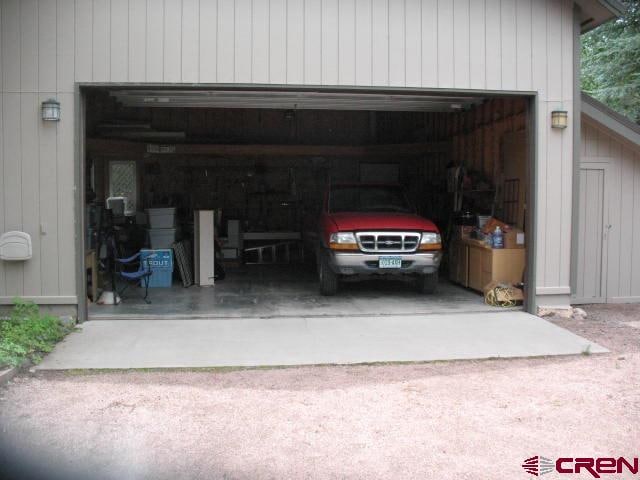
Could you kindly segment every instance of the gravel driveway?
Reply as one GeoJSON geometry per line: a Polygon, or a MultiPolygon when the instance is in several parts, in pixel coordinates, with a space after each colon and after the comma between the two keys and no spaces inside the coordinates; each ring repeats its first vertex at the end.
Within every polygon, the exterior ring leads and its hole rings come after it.
{"type": "Polygon", "coordinates": [[[54,471],[66,477],[129,479],[234,478],[242,479],[323,478],[527,479],[519,464],[529,456],[637,456],[640,437],[640,306],[593,306],[586,320],[553,320],[557,323],[612,350],[610,354],[556,358],[476,361],[399,365],[310,367],[266,370],[92,373],[48,373],[18,377],[0,392],[0,420],[5,469],[8,459],[22,459],[37,473],[52,479],[54,471]]]}

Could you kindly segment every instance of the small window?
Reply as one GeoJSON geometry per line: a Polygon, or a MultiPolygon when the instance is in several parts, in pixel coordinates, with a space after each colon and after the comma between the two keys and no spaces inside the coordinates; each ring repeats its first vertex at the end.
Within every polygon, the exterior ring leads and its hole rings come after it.
{"type": "Polygon", "coordinates": [[[124,214],[127,216],[132,216],[136,214],[137,192],[137,170],[135,161],[111,161],[109,167],[109,197],[125,197],[125,210],[124,214]]]}

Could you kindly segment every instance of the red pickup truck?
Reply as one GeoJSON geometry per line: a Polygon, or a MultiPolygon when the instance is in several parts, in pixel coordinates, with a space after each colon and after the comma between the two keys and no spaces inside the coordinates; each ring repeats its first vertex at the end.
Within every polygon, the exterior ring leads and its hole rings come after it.
{"type": "Polygon", "coordinates": [[[417,215],[401,186],[388,184],[345,184],[331,186],[325,194],[319,227],[319,242],[317,253],[320,292],[324,295],[334,295],[337,291],[340,277],[381,275],[386,276],[413,276],[420,291],[426,293],[434,293],[438,282],[438,270],[442,256],[442,246],[439,230],[433,222],[417,215]]]}

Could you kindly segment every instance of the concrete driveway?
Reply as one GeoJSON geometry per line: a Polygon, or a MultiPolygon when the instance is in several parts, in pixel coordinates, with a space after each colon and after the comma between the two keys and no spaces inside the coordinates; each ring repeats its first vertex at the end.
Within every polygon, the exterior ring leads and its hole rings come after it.
{"type": "MultiPolygon", "coordinates": [[[[640,412],[640,307],[589,308],[587,320],[552,320],[556,324],[610,348],[611,354],[398,365],[305,367],[276,369],[197,371],[42,372],[17,378],[0,392],[0,432],[4,448],[0,447],[0,477],[6,478],[9,467],[21,468],[13,478],[56,478],[129,479],[428,479],[457,480],[529,478],[519,465],[530,456],[638,456],[640,412]]],[[[587,473],[566,478],[592,478],[587,473]]]]}
{"type": "Polygon", "coordinates": [[[540,356],[607,352],[605,348],[543,319],[523,312],[506,311],[462,314],[317,317],[296,317],[200,320],[186,319],[160,320],[104,320],[87,322],[69,336],[37,367],[41,370],[70,369],[234,367],[377,363],[540,356]]]}

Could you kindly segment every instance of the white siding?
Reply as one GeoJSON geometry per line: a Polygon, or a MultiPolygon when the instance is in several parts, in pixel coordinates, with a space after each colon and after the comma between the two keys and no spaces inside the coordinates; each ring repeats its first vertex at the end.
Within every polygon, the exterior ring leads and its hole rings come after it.
{"type": "MultiPolygon", "coordinates": [[[[595,163],[608,165],[605,192],[608,196],[608,210],[606,214],[611,226],[605,246],[607,250],[607,266],[602,279],[606,293],[606,300],[610,302],[640,302],[640,147],[623,139],[588,117],[583,116],[582,130],[581,161],[584,166],[595,163]]],[[[578,258],[578,270],[587,268],[588,258],[578,258]]],[[[578,243],[589,240],[578,236],[578,243]]]]}
{"type": "MultiPolygon", "coordinates": [[[[512,90],[538,92],[539,122],[537,136],[539,183],[537,274],[539,294],[568,290],[570,237],[572,136],[570,128],[561,133],[549,129],[549,111],[559,106],[570,109],[573,97],[573,25],[571,0],[93,0],[0,0],[0,78],[2,91],[1,168],[2,179],[0,231],[18,227],[29,230],[40,253],[31,265],[0,265],[0,299],[30,291],[46,297],[75,295],[74,242],[74,82],[153,82],[293,84],[512,90]],[[42,125],[37,113],[41,99],[55,96],[62,102],[63,120],[56,126],[42,125]],[[55,219],[50,199],[57,198],[55,219]],[[39,231],[44,218],[46,234],[39,231]]],[[[628,291],[630,282],[618,280],[628,291]]]]}

